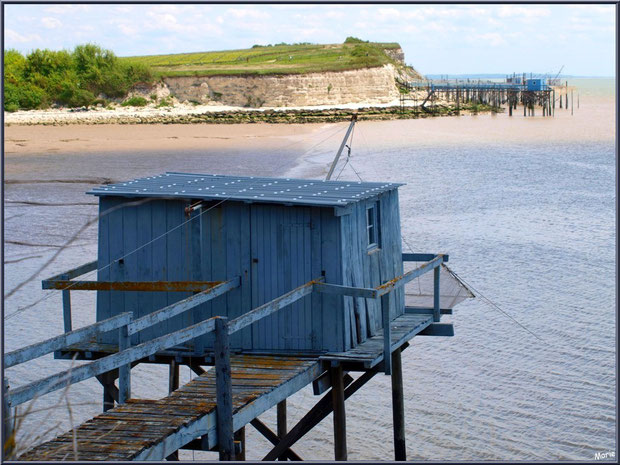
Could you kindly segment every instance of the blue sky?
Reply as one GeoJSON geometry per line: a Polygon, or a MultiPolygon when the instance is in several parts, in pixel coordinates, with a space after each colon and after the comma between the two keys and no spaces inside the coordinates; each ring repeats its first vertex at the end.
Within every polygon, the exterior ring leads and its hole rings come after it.
{"type": "Polygon", "coordinates": [[[89,42],[111,49],[119,56],[235,49],[260,44],[287,42],[340,43],[349,35],[372,41],[399,42],[405,51],[406,62],[425,74],[507,73],[515,72],[556,73],[565,64],[563,73],[574,75],[615,76],[615,5],[529,5],[521,4],[487,5],[393,5],[385,3],[373,5],[208,5],[163,4],[159,5],[5,5],[5,48],[14,48],[25,53],[37,48],[70,49],[79,44],[89,42]]]}

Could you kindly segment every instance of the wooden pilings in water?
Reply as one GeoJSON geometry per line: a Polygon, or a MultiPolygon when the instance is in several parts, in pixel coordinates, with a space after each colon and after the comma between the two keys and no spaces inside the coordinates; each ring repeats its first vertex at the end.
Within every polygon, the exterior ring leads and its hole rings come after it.
{"type": "Polygon", "coordinates": [[[334,443],[335,461],[347,461],[346,422],[345,401],[342,365],[334,367],[330,367],[330,376],[332,388],[331,393],[333,409],[334,443]]]}
{"type": "Polygon", "coordinates": [[[12,409],[8,401],[9,382],[7,378],[3,378],[2,401],[2,419],[3,423],[2,432],[2,441],[3,449],[1,457],[3,461],[14,459],[13,455],[15,446],[15,430],[14,432],[15,419],[12,413],[12,409]]]}
{"type": "Polygon", "coordinates": [[[405,427],[404,414],[403,378],[402,371],[401,350],[400,348],[392,353],[392,372],[391,376],[392,392],[393,425],[395,461],[406,461],[406,455],[405,427]]]}
{"type": "MultiPolygon", "coordinates": [[[[277,404],[277,436],[280,438],[284,438],[287,433],[287,404],[285,399],[277,404]]],[[[283,457],[280,457],[279,460],[287,460],[283,457]]]]}
{"type": "MultiPolygon", "coordinates": [[[[174,360],[172,360],[169,365],[169,393],[173,392],[179,388],[180,370],[178,363],[174,360]]],[[[178,461],[179,457],[178,450],[166,457],[166,460],[171,461],[178,461]]]]}
{"type": "Polygon", "coordinates": [[[245,438],[245,426],[234,433],[234,439],[235,445],[239,444],[238,451],[239,451],[236,455],[235,459],[238,461],[246,461],[245,438]]]}
{"type": "Polygon", "coordinates": [[[227,318],[217,317],[215,320],[215,329],[216,333],[214,350],[216,377],[217,419],[217,432],[219,452],[219,459],[222,461],[234,460],[235,456],[232,417],[233,417],[232,394],[232,386],[230,368],[230,354],[229,343],[228,322],[227,318]]]}

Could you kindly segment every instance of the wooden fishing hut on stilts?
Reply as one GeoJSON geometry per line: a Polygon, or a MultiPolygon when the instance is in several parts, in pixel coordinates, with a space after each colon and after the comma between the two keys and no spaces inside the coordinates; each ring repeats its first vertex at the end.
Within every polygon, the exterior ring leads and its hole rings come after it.
{"type": "Polygon", "coordinates": [[[100,212],[97,260],[43,281],[43,288],[62,290],[65,334],[4,355],[6,368],[53,352],[56,358],[86,360],[86,364],[26,385],[5,390],[4,399],[9,408],[81,380],[96,377],[103,386],[103,412],[67,433],[21,454],[19,460],[72,460],[72,438],[76,437],[79,460],[178,460],[178,449],[217,450],[221,460],[245,459],[245,425],[252,424],[274,447],[263,459],[300,459],[291,446],[333,411],[335,460],[347,460],[345,401],[379,372],[391,375],[395,460],[406,460],[405,429],[401,354],[415,335],[453,336],[453,325],[440,322],[442,315],[453,313],[440,302],[440,278],[444,279],[447,254],[402,252],[398,192],[400,184],[390,183],[247,177],[172,172],[96,188],[88,192],[99,197],[100,212]],[[141,363],[169,364],[169,395],[159,400],[134,399],[131,395],[131,368],[141,363]],[[77,329],[72,328],[70,293],[97,290],[96,324],[77,329]],[[321,400],[289,431],[286,420],[286,398],[310,384],[321,400]],[[405,284],[428,273],[432,274],[430,304],[406,305],[405,284]],[[258,419],[259,415],[277,405],[276,432],[258,419]],[[179,387],[179,368],[185,364],[199,376],[179,387]],[[97,281],[80,280],[80,276],[97,271],[97,281]],[[404,273],[404,262],[415,262],[418,266],[404,273]]]}

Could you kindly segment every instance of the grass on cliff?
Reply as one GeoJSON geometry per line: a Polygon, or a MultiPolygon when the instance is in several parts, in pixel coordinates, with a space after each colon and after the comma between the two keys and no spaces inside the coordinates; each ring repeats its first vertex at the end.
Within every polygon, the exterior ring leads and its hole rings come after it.
{"type": "Polygon", "coordinates": [[[384,51],[401,47],[396,43],[373,43],[365,42],[350,37],[344,44],[292,44],[256,45],[249,49],[164,55],[139,56],[120,58],[129,62],[145,65],[157,75],[166,77],[179,76],[249,75],[298,74],[317,72],[339,71],[381,66],[394,61],[384,51]]]}
{"type": "MultiPolygon", "coordinates": [[[[113,52],[92,44],[78,45],[71,51],[36,50],[24,56],[16,50],[5,50],[4,55],[4,109],[11,112],[20,109],[39,109],[57,105],[72,107],[90,106],[96,104],[106,105],[110,99],[120,100],[126,98],[130,90],[138,83],[153,82],[158,78],[169,76],[264,75],[299,74],[313,72],[341,71],[381,66],[390,63],[400,66],[405,65],[392,59],[385,51],[401,48],[397,43],[371,43],[349,36],[343,44],[294,44],[256,45],[249,49],[226,51],[117,58],[113,52]]],[[[125,103],[132,106],[137,100],[125,103]]]]}

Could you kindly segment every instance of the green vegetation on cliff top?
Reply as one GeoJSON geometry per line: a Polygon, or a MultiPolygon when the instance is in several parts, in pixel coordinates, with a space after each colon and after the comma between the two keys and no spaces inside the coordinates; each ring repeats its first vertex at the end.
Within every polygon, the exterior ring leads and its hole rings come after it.
{"type": "Polygon", "coordinates": [[[127,60],[121,61],[112,52],[91,44],[77,46],[71,51],[34,50],[25,57],[15,50],[5,50],[4,55],[4,109],[11,112],[20,109],[30,109],[47,108],[55,104],[70,107],[88,106],[99,103],[105,105],[107,99],[116,99],[125,98],[133,86],[140,82],[151,82],[154,76],[147,66],[127,60]]]}
{"type": "Polygon", "coordinates": [[[182,76],[249,75],[297,74],[315,72],[339,71],[381,66],[390,63],[401,66],[400,62],[395,61],[384,51],[401,48],[397,43],[371,43],[349,36],[343,44],[293,44],[255,45],[250,49],[226,51],[128,57],[116,57],[112,51],[90,44],[76,46],[73,51],[35,50],[25,56],[15,50],[5,50],[4,55],[4,109],[8,111],[45,108],[55,105],[70,107],[90,106],[96,104],[107,105],[109,100],[125,99],[135,84],[152,82],[163,77],[182,76]]]}
{"type": "Polygon", "coordinates": [[[294,44],[257,45],[249,49],[207,52],[128,57],[119,59],[148,66],[157,75],[166,77],[179,76],[249,75],[297,74],[317,72],[339,71],[381,66],[395,61],[383,51],[401,48],[398,43],[371,43],[348,37],[344,44],[310,44],[306,43],[294,44]]]}

